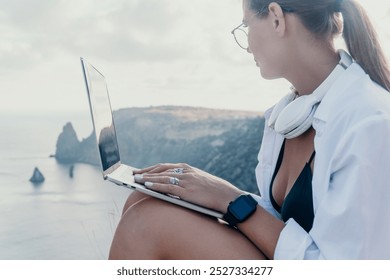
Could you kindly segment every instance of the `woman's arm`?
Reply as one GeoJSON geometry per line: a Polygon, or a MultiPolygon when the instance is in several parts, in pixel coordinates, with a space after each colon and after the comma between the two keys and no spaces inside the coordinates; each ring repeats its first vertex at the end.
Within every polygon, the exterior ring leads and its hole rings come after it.
{"type": "Polygon", "coordinates": [[[239,230],[249,239],[270,259],[274,259],[274,254],[275,250],[279,237],[279,236],[285,225],[282,221],[276,218],[268,212],[265,209],[258,205],[256,211],[249,219],[242,223],[237,225],[239,230]]]}

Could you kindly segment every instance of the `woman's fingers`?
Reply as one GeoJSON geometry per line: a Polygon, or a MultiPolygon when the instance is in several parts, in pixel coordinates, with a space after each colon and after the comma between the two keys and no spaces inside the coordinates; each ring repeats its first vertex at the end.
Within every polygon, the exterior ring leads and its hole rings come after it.
{"type": "Polygon", "coordinates": [[[137,183],[145,184],[146,182],[164,184],[169,184],[179,186],[182,176],[179,174],[170,174],[173,176],[162,176],[162,174],[149,174],[147,175],[137,174],[133,177],[137,183]]]}
{"type": "Polygon", "coordinates": [[[134,178],[137,183],[139,183],[144,184],[147,188],[160,192],[176,196],[181,197],[183,188],[180,186],[181,180],[176,176],[167,176],[155,175],[151,175],[143,176],[145,175],[136,174],[134,178]]]}
{"type": "Polygon", "coordinates": [[[187,164],[178,163],[178,164],[167,163],[161,164],[162,163],[145,168],[136,170],[134,170],[134,174],[140,174],[147,173],[151,174],[156,173],[160,173],[168,171],[174,172],[179,174],[183,173],[190,168],[187,164]]]}
{"type": "Polygon", "coordinates": [[[182,188],[178,187],[177,185],[169,184],[154,183],[150,182],[145,182],[145,186],[149,189],[159,192],[180,197],[182,196],[182,188]]]}
{"type": "Polygon", "coordinates": [[[135,173],[133,174],[139,174],[146,173],[150,172],[150,171],[155,169],[159,167],[160,164],[156,165],[155,165],[145,168],[132,171],[135,173]]]}

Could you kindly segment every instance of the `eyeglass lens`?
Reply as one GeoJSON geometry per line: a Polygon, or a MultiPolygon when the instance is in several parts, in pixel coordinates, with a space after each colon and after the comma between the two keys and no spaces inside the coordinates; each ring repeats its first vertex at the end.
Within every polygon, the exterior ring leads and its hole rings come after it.
{"type": "Polygon", "coordinates": [[[248,39],[247,34],[243,29],[239,28],[234,31],[234,36],[237,42],[241,48],[246,49],[248,48],[248,39]]]}

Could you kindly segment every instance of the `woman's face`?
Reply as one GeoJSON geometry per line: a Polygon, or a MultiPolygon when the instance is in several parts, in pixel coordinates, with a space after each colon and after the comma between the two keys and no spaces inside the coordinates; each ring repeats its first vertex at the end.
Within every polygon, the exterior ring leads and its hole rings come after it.
{"type": "Polygon", "coordinates": [[[278,43],[278,37],[275,31],[273,20],[270,15],[257,16],[257,11],[253,11],[249,6],[249,0],[243,0],[243,21],[248,27],[248,44],[249,42],[248,52],[252,54],[256,63],[256,66],[260,68],[260,73],[264,78],[269,79],[280,78],[281,74],[279,65],[281,60],[281,47],[278,43]]]}

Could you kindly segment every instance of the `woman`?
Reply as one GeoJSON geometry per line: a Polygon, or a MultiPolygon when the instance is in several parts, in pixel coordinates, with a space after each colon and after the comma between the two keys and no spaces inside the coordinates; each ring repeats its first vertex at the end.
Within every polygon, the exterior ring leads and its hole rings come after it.
{"type": "Polygon", "coordinates": [[[132,194],[127,201],[111,247],[110,258],[119,259],[384,259],[390,258],[390,225],[386,218],[390,215],[390,187],[387,179],[390,162],[390,75],[384,56],[373,29],[364,11],[355,0],[281,0],[274,2],[267,0],[243,0],[243,24],[233,30],[237,43],[253,55],[263,77],[267,79],[285,78],[293,85],[292,91],[275,106],[265,113],[266,124],[256,175],[261,197],[246,194],[228,182],[185,164],[162,164],[137,171],[136,180],[151,189],[178,196],[184,199],[224,213],[230,227],[211,218],[137,193],[132,194]],[[335,50],[334,39],[341,31],[352,58],[345,52],[335,50]],[[247,41],[240,41],[237,33],[247,28],[247,41]]]}

